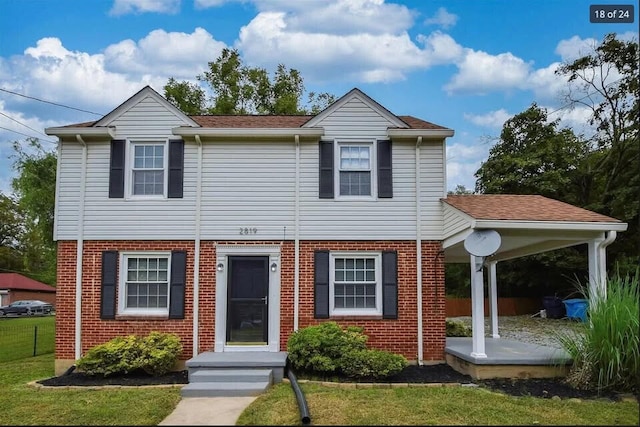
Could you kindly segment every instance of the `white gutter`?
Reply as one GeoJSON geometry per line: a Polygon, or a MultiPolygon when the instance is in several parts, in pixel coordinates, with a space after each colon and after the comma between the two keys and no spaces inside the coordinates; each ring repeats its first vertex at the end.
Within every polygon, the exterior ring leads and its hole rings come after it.
{"type": "Polygon", "coordinates": [[[80,134],[76,134],[76,139],[82,146],[82,160],[78,209],[78,222],[76,256],[76,272],[75,295],[75,360],[80,359],[82,355],[81,342],[82,328],[81,330],[82,298],[82,279],[83,251],[84,229],[84,208],[85,202],[86,180],[87,150],[87,145],[80,134]]]}
{"type": "Polygon", "coordinates": [[[454,135],[454,131],[450,129],[409,129],[399,128],[397,129],[387,129],[387,132],[390,137],[422,138],[427,139],[442,139],[447,137],[451,137],[454,135]]]}
{"type": "Polygon", "coordinates": [[[415,174],[416,196],[416,248],[417,294],[417,308],[418,360],[419,365],[423,365],[423,326],[422,297],[422,253],[421,246],[422,242],[421,233],[421,187],[420,183],[421,177],[420,170],[421,166],[420,159],[420,147],[422,143],[422,136],[418,136],[415,149],[415,166],[416,170],[415,174]]]}
{"type": "Polygon", "coordinates": [[[60,137],[76,137],[76,139],[81,136],[88,137],[108,137],[112,139],[116,138],[115,128],[111,127],[53,127],[44,129],[47,135],[52,135],[60,137]]]}
{"type": "Polygon", "coordinates": [[[200,254],[201,228],[201,218],[202,166],[202,152],[203,148],[200,136],[196,134],[195,139],[198,145],[197,159],[196,198],[195,213],[194,270],[194,284],[193,307],[193,357],[197,356],[199,347],[199,276],[200,254]]]}
{"type": "Polygon", "coordinates": [[[193,136],[198,135],[201,137],[293,137],[299,136],[308,137],[321,137],[324,133],[323,128],[203,128],[177,127],[172,129],[173,135],[186,136],[193,136]]]}
{"type": "Polygon", "coordinates": [[[600,287],[600,296],[606,299],[607,295],[607,282],[606,259],[606,248],[616,239],[617,233],[614,229],[605,234],[607,237],[597,245],[598,261],[598,276],[599,274],[597,285],[601,286],[600,287]]]}
{"type": "Polygon", "coordinates": [[[298,331],[299,325],[299,247],[300,211],[299,206],[300,190],[299,186],[300,176],[300,145],[299,136],[297,133],[295,136],[295,193],[294,224],[294,331],[298,331]]]}

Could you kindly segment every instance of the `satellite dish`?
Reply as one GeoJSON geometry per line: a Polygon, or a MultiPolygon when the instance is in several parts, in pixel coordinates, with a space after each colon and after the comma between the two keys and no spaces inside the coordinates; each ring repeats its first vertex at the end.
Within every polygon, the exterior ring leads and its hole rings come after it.
{"type": "Polygon", "coordinates": [[[464,247],[471,255],[483,257],[494,254],[499,248],[501,244],[501,236],[496,230],[476,230],[465,239],[464,243],[464,247]]]}

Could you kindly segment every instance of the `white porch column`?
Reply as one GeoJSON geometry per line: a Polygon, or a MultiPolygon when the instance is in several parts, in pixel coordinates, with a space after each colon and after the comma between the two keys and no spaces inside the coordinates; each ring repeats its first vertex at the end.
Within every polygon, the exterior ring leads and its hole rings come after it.
{"type": "Polygon", "coordinates": [[[485,348],[484,325],[484,293],[482,263],[484,258],[470,255],[471,281],[472,315],[472,349],[471,356],[477,358],[486,358],[485,348]]]}
{"type": "Polygon", "coordinates": [[[493,261],[488,263],[488,288],[489,308],[490,320],[491,318],[490,327],[490,333],[493,338],[500,338],[498,327],[498,314],[497,279],[496,272],[497,262],[493,261]]]}

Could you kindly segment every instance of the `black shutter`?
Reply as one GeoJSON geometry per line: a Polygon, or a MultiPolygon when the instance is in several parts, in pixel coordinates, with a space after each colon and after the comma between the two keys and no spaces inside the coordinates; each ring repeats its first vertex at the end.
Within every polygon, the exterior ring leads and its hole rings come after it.
{"type": "Polygon", "coordinates": [[[110,164],[109,187],[109,198],[123,198],[124,196],[125,148],[125,140],[112,140],[111,143],[110,164]]]}
{"type": "Polygon", "coordinates": [[[319,198],[334,199],[334,174],[333,170],[334,156],[334,146],[332,141],[319,141],[319,198]]]}
{"type": "Polygon", "coordinates": [[[392,198],[393,196],[392,161],[392,145],[390,140],[379,140],[377,144],[378,182],[378,198],[392,198]]]}
{"type": "Polygon", "coordinates": [[[315,251],[314,258],[314,318],[329,318],[329,251],[324,250],[322,251],[315,251]]]}
{"type": "Polygon", "coordinates": [[[183,186],[184,164],[184,140],[169,140],[168,179],[168,198],[183,198],[183,186]]]}
{"type": "Polygon", "coordinates": [[[183,319],[185,316],[185,298],[186,276],[186,251],[182,250],[175,251],[172,251],[171,258],[171,270],[170,291],[169,314],[169,318],[174,319],[183,319]]]}
{"type": "Polygon", "coordinates": [[[383,318],[388,319],[397,319],[398,317],[397,263],[397,252],[393,251],[384,251],[382,254],[382,289],[383,311],[383,318]]]}
{"type": "Polygon", "coordinates": [[[116,297],[117,277],[118,251],[104,251],[102,254],[101,290],[100,318],[104,319],[114,319],[116,311],[116,297]]]}

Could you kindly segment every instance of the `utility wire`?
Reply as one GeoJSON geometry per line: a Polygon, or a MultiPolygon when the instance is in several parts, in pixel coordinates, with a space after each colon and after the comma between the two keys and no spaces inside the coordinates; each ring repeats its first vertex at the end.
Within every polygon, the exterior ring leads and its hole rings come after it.
{"type": "Polygon", "coordinates": [[[30,99],[49,104],[69,109],[87,113],[99,116],[103,116],[104,114],[94,112],[74,107],[69,106],[62,104],[26,95],[12,91],[0,87],[0,91],[12,94],[18,96],[30,99]]]}
{"type": "Polygon", "coordinates": [[[0,115],[1,115],[25,127],[29,129],[46,137],[48,137],[49,136],[25,124],[14,118],[13,118],[6,114],[0,111],[0,115]]]}
{"type": "MultiPolygon", "coordinates": [[[[33,138],[33,136],[21,132],[15,131],[15,130],[0,126],[0,130],[1,129],[19,134],[20,135],[30,138],[33,138]]],[[[54,141],[38,138],[38,140],[46,142],[53,144],[58,144],[54,141]]]]}

